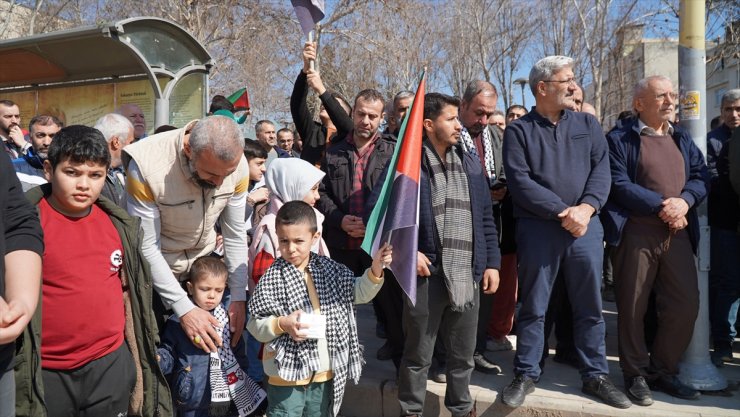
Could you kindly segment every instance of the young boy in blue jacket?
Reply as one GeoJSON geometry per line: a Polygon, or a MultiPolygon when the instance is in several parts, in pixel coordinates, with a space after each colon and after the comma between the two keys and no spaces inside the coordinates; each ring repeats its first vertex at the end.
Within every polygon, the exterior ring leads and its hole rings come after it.
{"type": "Polygon", "coordinates": [[[199,335],[191,339],[183,330],[175,314],[167,322],[162,338],[162,345],[158,350],[158,359],[163,372],[169,376],[175,405],[181,417],[235,416],[243,417],[258,411],[266,396],[265,392],[245,374],[247,363],[243,337],[233,349],[231,349],[227,310],[222,302],[228,275],[228,271],[224,263],[216,257],[201,257],[194,262],[189,272],[189,279],[186,284],[188,293],[196,305],[214,315],[221,325],[216,329],[221,335],[223,342],[216,352],[206,353],[200,346],[202,341],[199,335]]]}

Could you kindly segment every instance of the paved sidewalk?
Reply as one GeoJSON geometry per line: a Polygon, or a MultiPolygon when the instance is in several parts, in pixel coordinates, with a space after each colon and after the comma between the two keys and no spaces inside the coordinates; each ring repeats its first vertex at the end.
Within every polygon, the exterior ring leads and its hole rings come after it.
{"type": "MultiPolygon", "coordinates": [[[[503,405],[498,398],[501,391],[512,379],[512,364],[514,352],[487,352],[486,356],[502,366],[503,374],[494,376],[474,372],[470,391],[477,402],[478,415],[482,417],[503,416],[518,417],[523,416],[552,417],[583,416],[607,416],[694,417],[725,416],[740,417],[740,393],[737,388],[740,383],[740,355],[735,353],[736,364],[727,364],[719,370],[731,383],[731,390],[725,395],[704,395],[697,401],[680,400],[659,392],[654,393],[655,404],[648,407],[633,406],[625,410],[609,407],[581,393],[581,382],[577,370],[548,359],[545,367],[545,371],[533,394],[528,395],[523,407],[513,410],[503,405]]],[[[378,361],[375,357],[377,350],[385,342],[375,336],[375,319],[371,305],[358,306],[358,323],[361,343],[365,346],[366,365],[359,385],[348,384],[341,412],[343,417],[397,417],[400,413],[393,365],[391,361],[378,361]]],[[[616,309],[614,303],[605,303],[604,317],[607,323],[607,351],[612,381],[624,390],[617,354],[616,331],[616,309]]],[[[443,405],[445,384],[438,384],[429,380],[427,390],[424,417],[451,416],[443,405]]]]}

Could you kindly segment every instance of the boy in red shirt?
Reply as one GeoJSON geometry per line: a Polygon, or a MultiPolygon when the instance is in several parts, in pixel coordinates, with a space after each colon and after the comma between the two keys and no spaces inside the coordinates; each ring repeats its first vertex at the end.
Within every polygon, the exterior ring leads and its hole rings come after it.
{"type": "Polygon", "coordinates": [[[26,197],[37,206],[44,235],[41,330],[41,360],[44,397],[49,416],[150,415],[171,411],[170,395],[165,380],[157,366],[155,340],[157,329],[151,306],[151,280],[148,267],[142,260],[138,246],[139,223],[110,201],[100,197],[110,162],[110,156],[105,139],[98,130],[84,126],[70,126],[59,131],[49,149],[48,160],[44,162],[44,171],[49,184],[29,191],[26,197]]]}

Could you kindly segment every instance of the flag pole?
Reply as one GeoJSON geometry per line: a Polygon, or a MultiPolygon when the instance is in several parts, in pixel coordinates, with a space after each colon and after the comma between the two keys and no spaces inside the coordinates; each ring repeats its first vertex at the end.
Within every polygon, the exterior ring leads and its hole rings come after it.
{"type": "MultiPolygon", "coordinates": [[[[308,41],[309,43],[313,43],[314,34],[314,30],[311,30],[308,34],[308,41]]],[[[309,60],[309,64],[310,70],[314,71],[315,69],[315,61],[316,60],[313,59],[309,60]]],[[[318,51],[315,52],[318,54],[318,51]]]]}

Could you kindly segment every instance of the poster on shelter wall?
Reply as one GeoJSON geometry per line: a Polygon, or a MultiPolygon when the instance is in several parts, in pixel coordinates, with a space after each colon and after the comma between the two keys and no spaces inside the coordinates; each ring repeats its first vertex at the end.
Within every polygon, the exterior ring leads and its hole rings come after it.
{"type": "Polygon", "coordinates": [[[98,84],[93,85],[53,88],[38,91],[38,114],[47,114],[56,116],[68,126],[77,124],[93,126],[100,117],[114,110],[114,84],[98,84]]]}
{"type": "Polygon", "coordinates": [[[151,134],[155,128],[155,117],[154,104],[155,96],[149,80],[140,80],[120,82],[116,83],[116,107],[126,104],[133,103],[138,105],[144,114],[147,130],[147,134],[151,134]]]}
{"type": "Polygon", "coordinates": [[[170,109],[170,124],[178,127],[182,127],[191,120],[203,118],[205,114],[204,100],[205,78],[203,74],[195,73],[182,78],[172,92],[169,105],[170,109]]]}
{"type": "Polygon", "coordinates": [[[26,92],[5,93],[2,95],[2,99],[10,100],[18,105],[20,112],[20,119],[21,117],[20,125],[22,129],[26,130],[32,118],[37,114],[36,109],[36,91],[24,91],[26,92]]]}

